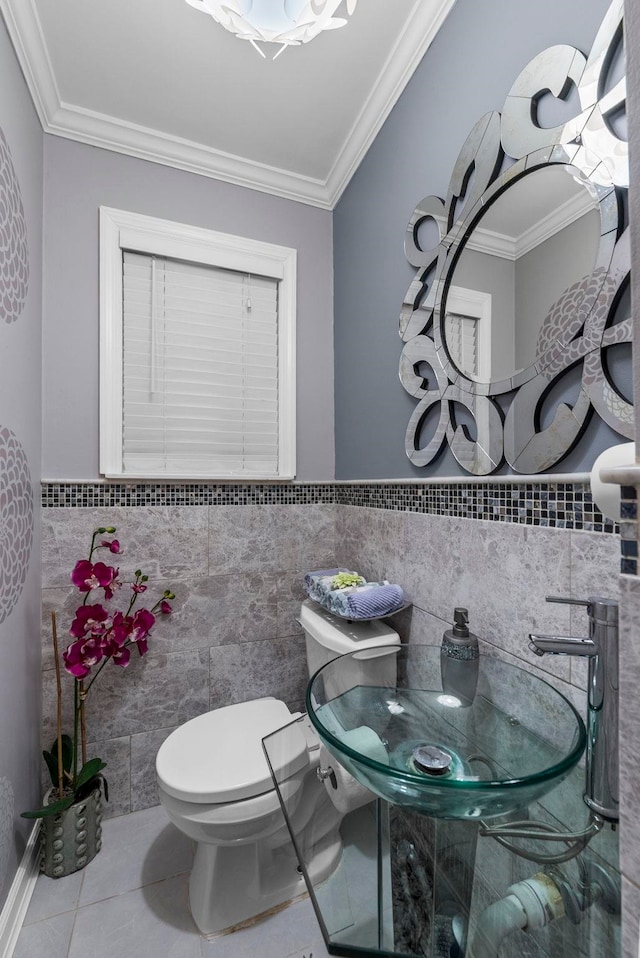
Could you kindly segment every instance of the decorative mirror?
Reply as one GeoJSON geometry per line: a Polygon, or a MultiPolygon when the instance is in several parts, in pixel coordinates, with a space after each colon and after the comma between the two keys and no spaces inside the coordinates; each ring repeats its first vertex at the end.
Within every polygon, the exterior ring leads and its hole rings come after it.
{"type": "Polygon", "coordinates": [[[453,170],[446,200],[430,195],[420,202],[407,225],[405,256],[418,271],[405,296],[399,325],[404,344],[400,365],[400,382],[418,402],[407,427],[406,453],[415,466],[426,466],[440,454],[447,442],[459,465],[476,476],[492,473],[506,461],[516,473],[542,473],[561,460],[577,443],[594,411],[619,434],[633,439],[634,408],[615,383],[606,357],[610,348],[633,340],[631,316],[618,316],[621,299],[628,286],[630,256],[625,214],[629,180],[627,143],[619,129],[625,106],[625,79],[611,80],[622,51],[623,0],[613,0],[588,57],[567,44],[551,47],[533,59],[516,80],[501,111],[484,115],[468,135],[453,170]],[[540,104],[546,93],[565,101],[577,87],[577,115],[552,129],[539,125],[540,104]],[[576,397],[557,399],[559,384],[571,369],[582,370],[576,397]]]}

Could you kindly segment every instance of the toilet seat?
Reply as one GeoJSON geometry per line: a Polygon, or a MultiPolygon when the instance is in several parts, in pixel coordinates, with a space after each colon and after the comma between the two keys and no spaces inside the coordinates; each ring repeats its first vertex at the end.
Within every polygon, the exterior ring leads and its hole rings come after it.
{"type": "MultiPolygon", "coordinates": [[[[224,804],[249,799],[274,790],[271,774],[262,746],[262,738],[293,721],[294,717],[284,702],[270,697],[220,708],[194,718],[172,732],[159,749],[156,761],[156,768],[159,785],[165,793],[183,802],[207,804],[224,804]]],[[[287,753],[283,760],[289,770],[301,769],[307,762],[306,738],[301,734],[287,736],[287,753]]]]}
{"type": "MultiPolygon", "coordinates": [[[[190,832],[184,828],[186,821],[196,826],[214,826],[217,831],[217,839],[220,844],[228,833],[234,842],[268,834],[283,824],[281,802],[275,789],[253,797],[233,802],[206,804],[179,799],[165,792],[160,784],[159,791],[162,805],[175,823],[180,820],[185,831],[190,832]]],[[[300,782],[285,782],[280,788],[281,799],[292,806],[300,789],[300,782]]]]}

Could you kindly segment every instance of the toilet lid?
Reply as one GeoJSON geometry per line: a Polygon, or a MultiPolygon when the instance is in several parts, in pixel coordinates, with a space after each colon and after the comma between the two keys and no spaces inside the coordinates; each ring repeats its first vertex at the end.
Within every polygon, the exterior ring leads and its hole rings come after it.
{"type": "MultiPolygon", "coordinates": [[[[273,789],[273,782],[262,746],[262,738],[290,723],[294,718],[284,702],[270,697],[213,710],[189,721],[174,731],[160,747],[156,760],[157,777],[162,787],[168,794],[184,801],[215,804],[236,801],[256,796],[273,789]]],[[[281,757],[290,773],[299,768],[306,762],[306,741],[301,731],[299,735],[286,735],[287,754],[281,757]]]]}

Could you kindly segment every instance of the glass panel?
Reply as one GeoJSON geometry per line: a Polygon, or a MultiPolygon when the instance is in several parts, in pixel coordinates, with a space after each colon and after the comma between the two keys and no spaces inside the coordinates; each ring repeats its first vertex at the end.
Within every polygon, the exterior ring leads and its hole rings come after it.
{"type": "Polygon", "coordinates": [[[380,823],[374,795],[369,803],[343,816],[331,803],[326,790],[321,790],[322,799],[314,802],[315,810],[309,818],[309,808],[304,808],[296,782],[298,770],[287,761],[290,736],[301,731],[308,737],[316,738],[306,715],[264,738],[263,746],[305,881],[330,954],[353,956],[388,953],[380,950],[383,941],[390,938],[390,933],[384,929],[384,914],[391,921],[390,900],[388,839],[384,821],[380,823]],[[334,825],[339,828],[339,841],[337,845],[332,839],[334,825]]]}
{"type": "MultiPolygon", "coordinates": [[[[530,839],[518,841],[532,859],[523,858],[482,833],[482,822],[439,819],[377,799],[343,815],[322,799],[330,794],[329,786],[306,806],[296,782],[301,769],[288,761],[291,735],[304,734],[320,767],[320,745],[306,715],[264,738],[262,742],[304,877],[329,954],[353,958],[460,958],[472,953],[468,943],[486,927],[487,909],[511,895],[513,885],[540,876],[552,883],[559,916],[540,928],[497,930],[494,951],[479,954],[515,958],[620,958],[618,832],[606,824],[580,856],[553,866],[536,859],[565,848],[563,841],[551,845],[530,839]],[[340,841],[332,841],[337,826],[340,841]]],[[[559,785],[520,815],[562,831],[581,829],[587,820],[587,809],[583,801],[584,769],[577,765],[559,785]]]]}

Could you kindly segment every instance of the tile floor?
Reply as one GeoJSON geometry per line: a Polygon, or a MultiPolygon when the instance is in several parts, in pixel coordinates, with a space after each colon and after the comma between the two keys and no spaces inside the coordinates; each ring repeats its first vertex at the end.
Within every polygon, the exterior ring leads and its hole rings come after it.
{"type": "Polygon", "coordinates": [[[252,927],[210,941],[199,936],[188,909],[188,879],[193,853],[192,843],[169,823],[165,811],[159,806],[106,821],[103,826],[103,846],[101,852],[83,871],[56,881],[40,875],[12,958],[114,958],[204,958],[329,958],[310,901],[305,898],[252,927]]]}

